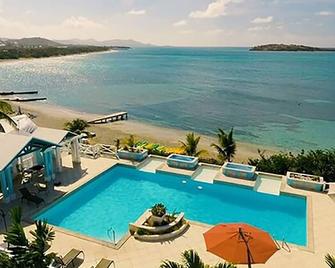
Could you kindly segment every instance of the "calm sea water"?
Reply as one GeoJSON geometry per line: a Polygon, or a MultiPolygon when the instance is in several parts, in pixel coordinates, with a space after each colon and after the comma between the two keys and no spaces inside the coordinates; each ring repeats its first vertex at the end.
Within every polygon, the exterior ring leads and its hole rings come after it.
{"type": "Polygon", "coordinates": [[[24,61],[0,64],[0,90],[39,90],[40,95],[46,96],[51,103],[83,111],[108,114],[114,111],[125,110],[129,111],[131,117],[156,124],[196,131],[207,134],[214,134],[217,128],[235,127],[238,139],[253,143],[270,145],[292,150],[334,147],[335,121],[335,53],[327,52],[317,53],[251,52],[243,48],[143,48],[115,53],[24,61]]]}
{"type": "Polygon", "coordinates": [[[164,203],[171,212],[184,212],[187,219],[215,225],[219,223],[246,222],[269,232],[277,239],[286,241],[300,245],[306,245],[306,198],[286,195],[277,196],[259,193],[249,189],[227,184],[209,184],[192,180],[177,175],[156,173],[146,173],[132,168],[117,166],[104,173],[97,178],[75,192],[36,216],[39,219],[46,219],[49,223],[83,234],[100,239],[110,241],[107,230],[113,228],[116,233],[116,239],[119,240],[128,230],[128,223],[135,222],[142,213],[156,203],[164,203]],[[201,186],[201,191],[197,188],[201,186]]]}

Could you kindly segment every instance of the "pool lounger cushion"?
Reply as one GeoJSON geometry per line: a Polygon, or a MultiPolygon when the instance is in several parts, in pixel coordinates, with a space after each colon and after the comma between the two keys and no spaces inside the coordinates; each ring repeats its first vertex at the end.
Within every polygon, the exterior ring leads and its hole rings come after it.
{"type": "Polygon", "coordinates": [[[84,252],[80,250],[75,249],[71,249],[64,257],[58,257],[56,261],[58,263],[64,267],[68,267],[68,265],[72,263],[72,265],[74,265],[73,263],[76,258],[81,254],[83,255],[83,259],[84,257],[84,252]]]}
{"type": "Polygon", "coordinates": [[[108,259],[102,258],[104,259],[101,259],[99,263],[94,267],[97,268],[107,268],[111,267],[111,265],[115,262],[113,261],[108,259]]]}
{"type": "Polygon", "coordinates": [[[41,198],[37,196],[32,194],[27,188],[23,188],[19,189],[19,190],[21,194],[22,195],[21,200],[25,199],[26,200],[29,202],[32,202],[36,204],[37,205],[41,204],[41,203],[45,202],[44,199],[41,198]]]}

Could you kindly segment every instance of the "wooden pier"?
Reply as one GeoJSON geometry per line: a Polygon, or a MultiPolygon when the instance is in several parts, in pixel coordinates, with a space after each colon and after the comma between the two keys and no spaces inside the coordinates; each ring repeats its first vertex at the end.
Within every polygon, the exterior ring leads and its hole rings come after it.
{"type": "Polygon", "coordinates": [[[36,101],[47,100],[47,98],[46,97],[24,98],[15,97],[11,98],[3,98],[0,100],[15,102],[31,102],[36,101]]]}
{"type": "Polygon", "coordinates": [[[127,120],[128,118],[128,113],[126,112],[118,112],[113,114],[112,114],[93,120],[87,122],[90,124],[103,124],[110,123],[116,121],[123,120],[127,120]]]}
{"type": "Polygon", "coordinates": [[[18,92],[14,91],[3,91],[5,92],[0,92],[0,95],[4,96],[13,95],[28,94],[38,94],[38,91],[16,91],[18,92]]]}

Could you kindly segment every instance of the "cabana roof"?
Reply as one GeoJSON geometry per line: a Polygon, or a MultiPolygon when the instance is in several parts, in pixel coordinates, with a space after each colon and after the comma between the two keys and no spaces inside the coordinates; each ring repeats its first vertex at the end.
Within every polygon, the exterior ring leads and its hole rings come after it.
{"type": "Polygon", "coordinates": [[[4,169],[16,158],[34,151],[38,149],[42,149],[43,150],[53,146],[59,146],[58,143],[53,143],[55,142],[48,141],[31,136],[20,135],[8,133],[0,133],[0,172],[4,169]]]}

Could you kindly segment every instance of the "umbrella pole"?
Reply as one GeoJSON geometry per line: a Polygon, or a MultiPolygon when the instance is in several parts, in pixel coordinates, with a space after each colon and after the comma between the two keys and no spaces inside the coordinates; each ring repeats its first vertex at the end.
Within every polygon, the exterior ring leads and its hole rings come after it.
{"type": "Polygon", "coordinates": [[[239,228],[239,233],[241,236],[243,240],[246,245],[247,251],[248,264],[248,268],[252,268],[251,263],[251,253],[249,248],[248,243],[245,237],[244,236],[242,229],[243,228],[239,228]]]}

